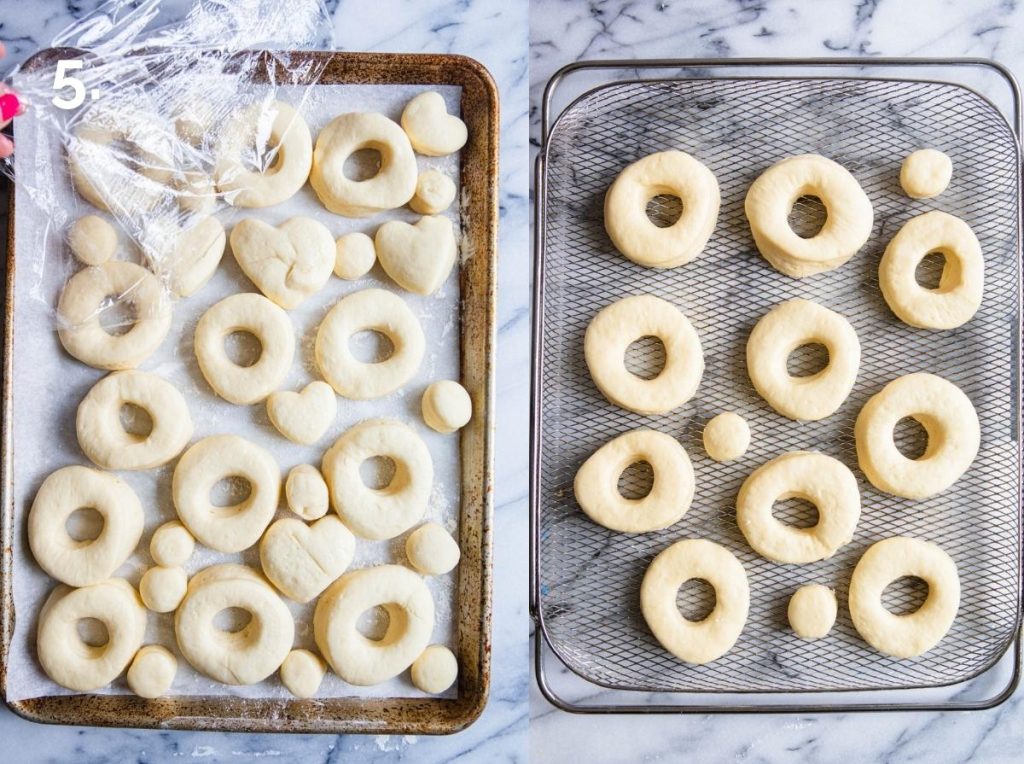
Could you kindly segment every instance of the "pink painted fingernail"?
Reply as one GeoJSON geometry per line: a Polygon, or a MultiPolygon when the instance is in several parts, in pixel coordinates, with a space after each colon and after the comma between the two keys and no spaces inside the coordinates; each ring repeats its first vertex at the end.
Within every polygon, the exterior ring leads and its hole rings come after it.
{"type": "Polygon", "coordinates": [[[0,117],[4,120],[8,120],[14,117],[18,112],[20,106],[20,102],[17,96],[13,93],[6,93],[0,97],[0,117]]]}

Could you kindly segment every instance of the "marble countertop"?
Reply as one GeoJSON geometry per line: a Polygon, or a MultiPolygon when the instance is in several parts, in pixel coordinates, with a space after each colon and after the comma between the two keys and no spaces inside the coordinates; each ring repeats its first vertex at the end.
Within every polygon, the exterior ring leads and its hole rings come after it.
{"type": "MultiPolygon", "coordinates": [[[[504,434],[497,440],[495,485],[493,672],[489,703],[481,718],[465,732],[448,737],[282,735],[155,731],[38,726],[0,707],[0,733],[6,761],[33,762],[177,761],[186,758],[208,761],[386,761],[410,757],[419,762],[522,760],[525,754],[527,728],[528,644],[526,581],[527,518],[525,505],[527,430],[522,412],[528,408],[529,313],[528,224],[526,3],[497,0],[374,0],[328,0],[339,50],[460,53],[476,58],[490,70],[502,94],[501,194],[499,331],[501,348],[497,373],[497,428],[504,434]]],[[[97,0],[38,0],[29,4],[12,0],[0,0],[0,37],[8,46],[10,64],[21,60],[46,45],[56,33],[100,4],[97,0]]],[[[162,19],[171,22],[192,4],[190,0],[162,0],[162,19]]],[[[0,206],[6,227],[6,202],[0,206]]]]}
{"type": "MultiPolygon", "coordinates": [[[[577,60],[611,58],[890,56],[993,57],[1024,77],[1024,10],[1017,3],[998,0],[920,2],[916,0],[818,0],[812,4],[782,0],[695,0],[593,1],[533,0],[531,7],[530,83],[532,152],[539,146],[539,100],[548,78],[563,65],[577,60]]],[[[566,714],[549,705],[531,682],[530,761],[545,762],[695,761],[706,762],[991,762],[1020,761],[1024,731],[1024,689],[993,711],[948,713],[739,716],[587,716],[566,714]]]]}

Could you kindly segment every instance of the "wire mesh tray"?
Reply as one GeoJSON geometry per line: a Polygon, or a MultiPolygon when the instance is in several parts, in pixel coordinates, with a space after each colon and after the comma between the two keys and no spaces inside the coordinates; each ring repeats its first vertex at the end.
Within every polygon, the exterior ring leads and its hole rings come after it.
{"type": "MultiPolygon", "coordinates": [[[[937,687],[967,681],[993,666],[1015,639],[1019,619],[1021,552],[1019,417],[1020,235],[1020,155],[1014,131],[994,105],[971,89],[949,82],[861,77],[690,77],[682,79],[618,81],[592,89],[563,110],[544,144],[538,176],[538,301],[535,307],[533,474],[535,612],[542,635],[569,669],[597,685],[618,690],[691,693],[802,693],[937,687]],[[959,385],[973,401],[981,421],[982,447],[972,468],[947,492],[916,503],[874,490],[857,467],[852,427],[858,410],[888,381],[914,371],[932,371],[959,385]],[[795,280],[774,271],[756,251],[742,207],[749,184],[774,161],[801,153],[821,153],[851,170],[875,206],[875,224],[869,243],[844,267],[809,279],[795,280]],[[609,404],[593,385],[583,358],[583,332],[597,310],[625,295],[651,293],[671,301],[690,318],[701,338],[707,368],[695,399],[667,415],[646,418],[609,404]],[[851,466],[861,487],[863,511],[854,539],[829,560],[807,565],[779,565],[754,554],[736,526],[734,503],[740,484],[754,468],[785,451],[820,450],[851,466]],[[615,250],[603,229],[603,194],[620,169],[650,152],[679,148],[696,155],[716,173],[723,194],[719,223],[702,257],[680,269],[656,270],[634,265],[615,250]],[[870,648],[855,632],[845,603],[852,566],[872,543],[895,534],[935,541],[956,560],[962,582],[962,604],[951,630],[935,649],[914,660],[894,660],[870,648]],[[794,422],[774,412],[749,384],[744,358],[746,338],[757,319],[780,302],[799,295],[846,315],[860,336],[863,357],[855,389],[837,413],[820,422],[794,422]],[[750,617],[734,649],[713,663],[696,667],[678,661],[656,642],[640,615],[638,588],[652,557],[677,539],[697,537],[719,542],[738,555],[752,584],[750,617]],[[876,268],[885,245],[907,219],[935,208],[966,219],[982,243],[986,264],[985,299],[975,319],[957,330],[939,333],[914,329],[896,320],[879,293],[876,268]],[[654,427],[680,439],[694,462],[698,491],[685,517],[665,531],[628,537],[590,522],[575,503],[572,480],[584,459],[611,438],[637,427],[654,427]],[[835,588],[840,605],[837,625],[827,639],[804,643],[787,627],[786,604],[797,586],[813,581],[835,588]],[[949,189],[935,200],[910,201],[898,187],[899,162],[914,148],[937,147],[951,155],[955,170],[949,189]],[[716,464],[703,453],[700,430],[711,415],[736,410],[750,422],[754,436],[748,454],[733,463],[716,464]]],[[[896,612],[910,612],[927,590],[903,579],[886,592],[886,605],[896,612]]],[[[640,374],[657,372],[661,347],[641,341],[627,355],[627,365],[640,374]]],[[[688,618],[709,612],[711,592],[686,585],[677,601],[688,618]]],[[[824,214],[820,204],[801,201],[790,218],[797,232],[811,232],[824,214]]],[[[777,518],[813,525],[813,511],[792,501],[776,505],[777,518]]],[[[896,432],[904,452],[923,452],[926,435],[909,427],[896,432]]],[[[642,493],[650,477],[632,468],[619,484],[626,496],[642,493]]],[[[792,356],[793,373],[807,373],[824,364],[814,353],[792,356]]],[[[651,213],[672,220],[671,205],[657,199],[651,213]]]]}

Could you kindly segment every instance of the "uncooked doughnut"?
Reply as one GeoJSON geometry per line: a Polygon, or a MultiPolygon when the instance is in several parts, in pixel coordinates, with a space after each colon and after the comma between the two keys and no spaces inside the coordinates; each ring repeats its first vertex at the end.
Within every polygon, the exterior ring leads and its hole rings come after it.
{"type": "Polygon", "coordinates": [[[289,691],[296,697],[303,699],[313,697],[318,691],[326,672],[326,665],[316,654],[304,649],[291,650],[279,669],[282,682],[289,691]]]}
{"type": "Polygon", "coordinates": [[[116,252],[118,241],[117,233],[113,226],[101,217],[90,215],[78,219],[71,227],[68,234],[68,243],[73,254],[84,264],[94,266],[100,265],[110,260],[116,252]]]}
{"type": "Polygon", "coordinates": [[[286,479],[285,486],[286,501],[290,510],[307,521],[316,520],[324,516],[329,508],[329,497],[327,485],[319,470],[311,464],[300,464],[291,469],[286,479]]]}
{"type": "Polygon", "coordinates": [[[460,429],[468,423],[472,415],[472,402],[468,393],[458,382],[447,380],[440,380],[429,385],[422,396],[421,409],[425,423],[439,433],[450,433],[460,429]]]}
{"type": "Polygon", "coordinates": [[[270,421],[281,434],[292,442],[309,445],[319,440],[334,421],[337,409],[337,401],[333,389],[325,382],[317,380],[308,384],[301,392],[279,391],[270,394],[267,398],[267,411],[270,421]]]}
{"type": "Polygon", "coordinates": [[[405,547],[406,555],[414,568],[425,575],[442,575],[452,570],[458,564],[461,554],[459,546],[455,539],[439,523],[431,522],[421,526],[411,533],[406,541],[405,547]]]}
{"type": "Polygon", "coordinates": [[[418,176],[415,194],[408,204],[414,211],[424,215],[436,215],[448,209],[454,200],[457,192],[455,183],[446,175],[436,170],[431,169],[425,171],[418,176]]]}
{"type": "Polygon", "coordinates": [[[174,520],[161,525],[155,532],[150,543],[150,553],[154,561],[158,565],[171,567],[182,566],[189,560],[194,551],[195,539],[185,526],[179,520],[174,520]]]}
{"type": "Polygon", "coordinates": [[[801,585],[790,599],[787,612],[789,622],[795,633],[801,638],[811,640],[823,638],[831,631],[837,617],[837,605],[835,593],[827,587],[819,584],[801,585]]]}
{"type": "Polygon", "coordinates": [[[180,297],[191,296],[206,284],[214,274],[223,256],[227,241],[223,225],[216,217],[206,216],[187,229],[182,231],[173,226],[173,244],[167,248],[161,266],[167,275],[169,287],[174,294],[180,297]]]}
{"type": "Polygon", "coordinates": [[[427,91],[416,96],[408,102],[401,116],[401,124],[416,152],[429,156],[440,156],[447,155],[459,150],[466,143],[468,136],[466,125],[459,117],[447,113],[445,101],[441,94],[433,91],[427,91]]]}
{"type": "Polygon", "coordinates": [[[149,699],[160,697],[170,689],[177,671],[177,660],[170,651],[160,645],[146,645],[137,652],[127,672],[127,683],[131,691],[141,697],[149,699]]]}
{"type": "Polygon", "coordinates": [[[143,574],[139,586],[140,596],[148,609],[154,612],[163,613],[171,612],[178,607],[186,593],[188,580],[185,570],[180,567],[170,567],[158,565],[150,568],[143,574]]]}
{"type": "Polygon", "coordinates": [[[715,416],[705,425],[702,436],[704,448],[709,457],[717,461],[730,461],[741,457],[750,445],[751,433],[749,426],[743,417],[733,412],[724,412],[715,416]]]}
{"type": "Polygon", "coordinates": [[[336,516],[326,516],[309,525],[295,518],[286,518],[274,522],[265,533],[260,543],[260,560],[264,574],[284,595],[295,602],[306,603],[312,600],[345,571],[351,562],[355,551],[355,538],[336,516]]]}
{"type": "Polygon", "coordinates": [[[448,218],[440,216],[424,216],[414,226],[399,220],[388,221],[378,228],[374,239],[377,258],[383,270],[401,287],[416,294],[427,295],[435,293],[446,281],[456,261],[457,249],[453,224],[448,218]]]}
{"type": "Polygon", "coordinates": [[[372,268],[376,260],[376,253],[373,239],[365,233],[353,232],[339,237],[336,241],[334,271],[335,275],[346,280],[356,280],[367,274],[372,268]]]}
{"type": "Polygon", "coordinates": [[[906,194],[913,199],[925,199],[937,196],[946,190],[952,175],[952,161],[946,154],[934,149],[921,149],[913,152],[902,161],[900,176],[900,184],[906,194]]]}
{"type": "Polygon", "coordinates": [[[454,654],[446,647],[442,645],[430,645],[424,651],[413,663],[411,667],[411,678],[414,685],[424,692],[435,694],[443,692],[453,685],[458,675],[458,664],[454,654]]]}
{"type": "Polygon", "coordinates": [[[294,309],[325,285],[331,274],[335,263],[335,244],[332,233],[321,223],[311,218],[296,216],[275,227],[255,218],[244,219],[234,226],[230,239],[233,254],[243,272],[270,299],[285,309],[294,309]]]}

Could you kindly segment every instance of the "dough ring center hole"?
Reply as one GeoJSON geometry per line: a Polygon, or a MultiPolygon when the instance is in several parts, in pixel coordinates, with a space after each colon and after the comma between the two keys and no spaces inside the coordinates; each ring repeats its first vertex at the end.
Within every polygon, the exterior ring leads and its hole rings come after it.
{"type": "Polygon", "coordinates": [[[890,612],[900,616],[909,615],[920,609],[926,601],[929,591],[929,587],[926,581],[916,576],[905,576],[895,580],[886,587],[881,596],[882,605],[890,612]]]}
{"type": "Polygon", "coordinates": [[[795,201],[788,217],[789,225],[798,236],[805,239],[813,238],[820,232],[827,222],[827,208],[820,198],[814,195],[802,195],[795,201]]]}
{"type": "Polygon", "coordinates": [[[676,605],[681,615],[687,620],[693,622],[699,622],[705,620],[715,609],[717,599],[714,587],[706,579],[694,578],[683,583],[678,590],[676,597],[676,605]]]}
{"type": "Polygon", "coordinates": [[[813,377],[826,369],[829,363],[829,352],[823,344],[815,342],[811,342],[798,347],[791,352],[787,359],[787,372],[791,377],[800,378],[813,377]]]}
{"type": "Polygon", "coordinates": [[[349,340],[349,349],[353,356],[362,363],[378,363],[388,360],[394,353],[394,345],[388,336],[375,330],[365,330],[353,334],[349,340]]]}
{"type": "Polygon", "coordinates": [[[809,529],[814,527],[818,524],[820,517],[818,509],[814,503],[802,497],[792,496],[778,499],[773,506],[772,513],[776,520],[790,527],[801,529],[809,529]]]}
{"type": "Polygon", "coordinates": [[[683,204],[680,197],[670,194],[658,194],[648,201],[645,212],[648,218],[656,227],[661,228],[671,227],[679,220],[683,212],[683,204]]]}
{"type": "Polygon", "coordinates": [[[374,456],[363,461],[360,465],[359,471],[363,482],[370,489],[381,491],[391,488],[396,476],[397,467],[394,461],[386,456],[374,456]]]}
{"type": "Polygon", "coordinates": [[[646,336],[638,339],[628,346],[625,353],[625,366],[628,371],[642,379],[649,380],[658,377],[664,368],[666,360],[666,351],[664,343],[660,338],[652,336],[646,336]]]}
{"type": "Polygon", "coordinates": [[[216,483],[212,488],[210,494],[210,501],[213,506],[227,510],[236,509],[251,496],[252,486],[247,478],[240,476],[227,476],[216,483]]]}
{"type": "Polygon", "coordinates": [[[380,642],[386,637],[391,625],[391,619],[387,609],[382,606],[375,606],[364,611],[357,620],[356,629],[360,634],[369,640],[376,642],[380,642]]]}
{"type": "Polygon", "coordinates": [[[88,617],[80,619],[76,625],[78,635],[81,642],[86,647],[88,652],[94,653],[108,644],[109,640],[109,633],[105,624],[101,621],[94,618],[88,617]]]}
{"type": "Polygon", "coordinates": [[[133,403],[126,402],[121,405],[119,413],[120,423],[126,434],[137,440],[142,441],[149,437],[153,429],[153,421],[147,410],[133,403]]]}
{"type": "Polygon", "coordinates": [[[98,318],[101,328],[108,334],[112,336],[121,336],[131,331],[138,319],[138,312],[134,302],[123,295],[112,294],[107,296],[100,304],[98,310],[98,318]]]}
{"type": "Polygon", "coordinates": [[[262,355],[262,345],[259,339],[253,334],[245,330],[238,330],[227,335],[225,339],[225,352],[229,360],[236,365],[243,368],[251,367],[257,363],[262,355]]]}
{"type": "Polygon", "coordinates": [[[922,423],[909,415],[898,421],[894,427],[893,436],[894,443],[898,451],[907,459],[916,460],[920,459],[926,454],[929,441],[928,431],[922,423]]]}
{"type": "Polygon", "coordinates": [[[252,614],[248,611],[244,609],[236,607],[229,607],[218,612],[213,619],[213,624],[216,629],[228,635],[238,634],[246,628],[250,623],[252,619],[252,614]]]}
{"type": "Polygon", "coordinates": [[[946,256],[942,252],[934,251],[925,255],[918,264],[915,270],[915,280],[922,288],[932,291],[941,291],[942,282],[948,263],[946,256]]]}
{"type": "Polygon", "coordinates": [[[373,148],[363,148],[352,153],[345,161],[343,165],[343,173],[346,178],[355,182],[362,182],[373,178],[379,173],[382,165],[382,157],[380,152],[373,148]]]}
{"type": "Polygon", "coordinates": [[[77,546],[86,546],[100,536],[104,525],[103,516],[93,507],[84,507],[75,510],[68,517],[65,523],[65,528],[70,538],[77,542],[77,546]]]}
{"type": "Polygon", "coordinates": [[[653,469],[649,462],[641,460],[631,464],[624,469],[618,480],[618,489],[623,498],[630,500],[639,500],[645,498],[653,488],[653,469]]]}

